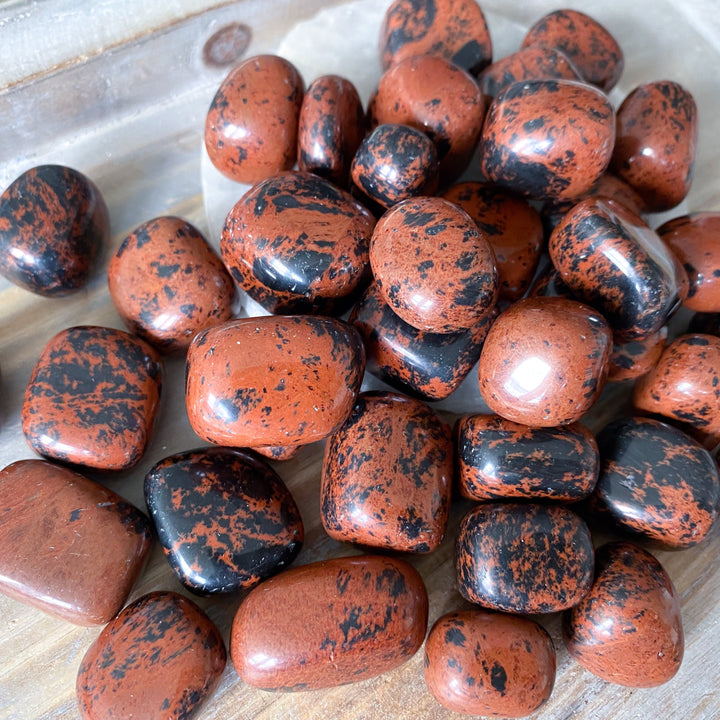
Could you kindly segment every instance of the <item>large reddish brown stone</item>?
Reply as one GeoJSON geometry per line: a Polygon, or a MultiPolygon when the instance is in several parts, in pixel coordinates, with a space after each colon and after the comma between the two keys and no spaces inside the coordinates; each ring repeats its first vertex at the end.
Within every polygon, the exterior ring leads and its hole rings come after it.
{"type": "Polygon", "coordinates": [[[91,625],[106,623],[121,609],[142,568],[151,544],[150,523],[144,514],[110,490],[75,472],[42,460],[21,460],[0,471],[0,592],[76,624],[91,625]]]}
{"type": "Polygon", "coordinates": [[[149,720],[190,719],[214,690],[226,665],[226,651],[219,631],[201,609],[187,598],[172,592],[154,592],[144,596],[129,606],[107,626],[86,653],[79,668],[76,684],[77,703],[83,720],[103,720],[111,718],[139,718],[149,720]]]}
{"type": "Polygon", "coordinates": [[[233,623],[231,639],[231,657],[236,670],[243,682],[263,689],[289,691],[319,689],[363,680],[393,669],[409,659],[421,646],[427,626],[428,598],[422,579],[413,567],[401,560],[376,556],[360,556],[333,559],[292,569],[263,583],[251,591],[240,607],[233,623]]]}

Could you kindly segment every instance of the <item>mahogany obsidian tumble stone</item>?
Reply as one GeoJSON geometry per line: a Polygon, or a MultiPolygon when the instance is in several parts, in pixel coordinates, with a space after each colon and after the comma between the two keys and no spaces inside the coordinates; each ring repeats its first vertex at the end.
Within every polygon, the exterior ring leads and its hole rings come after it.
{"type": "Polygon", "coordinates": [[[720,245],[717,240],[720,235],[720,212],[698,212],[672,219],[658,228],[658,234],[680,261],[688,276],[689,284],[687,298],[682,302],[686,307],[699,312],[720,312],[720,245]]]}
{"type": "Polygon", "coordinates": [[[381,28],[379,46],[381,63],[384,70],[404,59],[415,55],[430,54],[438,55],[475,75],[492,61],[492,44],[488,26],[480,6],[473,0],[415,0],[409,3],[404,0],[395,0],[385,14],[381,28]]]}
{"type": "Polygon", "coordinates": [[[368,248],[375,223],[373,216],[347,192],[310,173],[288,172],[274,175],[250,189],[235,205],[226,218],[221,237],[222,259],[235,280],[250,296],[267,310],[279,314],[305,313],[314,314],[342,313],[370,280],[368,248]]]}
{"type": "Polygon", "coordinates": [[[583,79],[607,92],[614,87],[622,73],[624,66],[624,57],[620,47],[609,31],[594,19],[583,13],[569,9],[562,9],[547,14],[531,27],[523,40],[522,48],[538,45],[556,48],[564,53],[579,71],[583,79]]]}
{"type": "Polygon", "coordinates": [[[539,708],[550,696],[555,682],[556,657],[553,642],[545,629],[529,619],[479,610],[466,610],[447,614],[438,619],[432,628],[425,643],[424,675],[428,690],[444,706],[454,711],[472,715],[517,718],[527,716],[539,708]]]}
{"type": "Polygon", "coordinates": [[[670,578],[660,563],[649,553],[636,545],[618,542],[605,545],[597,551],[595,578],[590,590],[578,605],[563,616],[563,637],[570,655],[587,670],[607,681],[630,687],[655,687],[671,679],[679,669],[684,654],[684,638],[679,600],[670,578]]]}
{"type": "Polygon", "coordinates": [[[505,498],[527,498],[560,501],[576,501],[587,497],[594,488],[599,473],[599,455],[596,441],[591,432],[580,424],[551,428],[530,428],[493,415],[472,415],[459,419],[456,428],[458,455],[458,478],[461,495],[478,500],[489,500],[505,498]]]}
{"type": "Polygon", "coordinates": [[[494,97],[513,83],[529,80],[565,79],[570,80],[582,80],[578,72],[569,60],[565,54],[554,48],[543,45],[535,45],[523,48],[494,62],[482,72],[478,78],[478,82],[484,95],[494,97]]]}
{"type": "Polygon", "coordinates": [[[643,339],[620,342],[614,342],[608,370],[608,381],[620,381],[638,378],[650,371],[657,363],[665,347],[668,334],[668,326],[663,326],[657,331],[643,339]]]}
{"type": "Polygon", "coordinates": [[[470,181],[452,185],[442,197],[456,204],[468,213],[488,239],[495,254],[499,278],[499,299],[515,300],[523,296],[528,288],[538,264],[543,243],[543,230],[541,218],[535,209],[525,200],[488,184],[470,181]]]}
{"type": "Polygon", "coordinates": [[[258,55],[244,60],[232,70],[219,87],[208,111],[205,128],[205,146],[210,160],[219,171],[231,179],[243,183],[256,183],[279,171],[291,169],[296,161],[298,122],[303,96],[303,80],[296,68],[285,59],[272,55],[258,55]]]}
{"type": "Polygon", "coordinates": [[[556,612],[571,607],[580,601],[592,583],[594,560],[593,546],[589,530],[581,518],[567,508],[533,504],[487,503],[470,510],[461,521],[456,544],[457,579],[460,592],[467,600],[491,609],[524,614],[556,612]]]}
{"type": "Polygon", "coordinates": [[[59,165],[43,165],[28,170],[16,179],[0,197],[0,274],[12,282],[36,294],[53,297],[68,294],[84,286],[88,281],[97,257],[109,236],[109,219],[107,207],[97,187],[79,171],[59,165]]]}
{"type": "Polygon", "coordinates": [[[367,355],[368,371],[397,389],[425,400],[439,400],[448,397],[460,384],[478,360],[484,340],[496,316],[494,310],[485,315],[474,327],[461,332],[440,334],[420,331],[401,320],[383,300],[375,283],[372,283],[352,312],[349,321],[362,335],[367,355]]]}
{"type": "Polygon", "coordinates": [[[234,667],[243,682],[267,690],[292,691],[319,689],[363,680],[398,667],[420,648],[427,628],[428,598],[422,578],[414,568],[402,560],[377,556],[358,556],[326,560],[291,569],[262,583],[251,591],[240,607],[233,622],[231,638],[231,656],[234,667]]]}
{"type": "Polygon", "coordinates": [[[153,592],[142,597],[123,610],[101,633],[85,654],[77,674],[76,691],[78,706],[83,720],[103,720],[107,718],[142,718],[146,720],[162,720],[195,717],[196,712],[216,687],[226,663],[226,651],[219,631],[199,607],[187,598],[172,592],[153,592]]]}
{"type": "Polygon", "coordinates": [[[563,281],[577,298],[601,311],[619,340],[641,339],[659,330],[680,306],[682,267],[660,238],[643,220],[615,200],[598,197],[582,201],[568,212],[553,231],[549,241],[549,254],[563,281]]]}
{"type": "Polygon", "coordinates": [[[310,172],[327,179],[342,187],[347,187],[352,160],[366,130],[366,119],[361,100],[354,85],[348,79],[335,75],[325,75],[315,79],[307,89],[301,106],[298,128],[298,166],[301,171],[310,172]]]}
{"type": "Polygon", "coordinates": [[[198,330],[232,319],[235,289],[232,279],[219,257],[196,228],[181,218],[165,216],[153,219],[142,224],[126,237],[111,260],[108,269],[109,291],[116,309],[129,329],[162,352],[185,352],[198,330]]]}
{"type": "Polygon", "coordinates": [[[566,80],[531,80],[513,84],[498,94],[491,105],[484,124],[480,141],[481,170],[487,179],[503,187],[539,200],[569,200],[583,196],[607,169],[611,157],[615,135],[615,112],[605,94],[588,84],[566,80]]]}
{"type": "Polygon", "coordinates": [[[304,536],[303,524],[293,497],[280,478],[264,460],[249,452],[227,448],[207,448],[177,454],[160,461],[146,475],[144,488],[147,505],[166,556],[174,572],[187,588],[198,594],[229,593],[251,587],[290,564],[300,551],[304,536]]]}
{"type": "Polygon", "coordinates": [[[602,465],[599,479],[591,500],[592,509],[609,518],[621,528],[650,540],[665,548],[686,548],[697,544],[707,536],[720,511],[720,480],[717,466],[709,452],[680,430],[650,418],[625,418],[609,423],[598,436],[602,465]]]}
{"type": "Polygon", "coordinates": [[[437,333],[459,332],[474,326],[494,307],[498,294],[498,274],[494,252],[486,235],[465,211],[445,199],[436,197],[421,197],[401,202],[385,213],[375,227],[370,244],[370,262],[376,283],[383,298],[399,317],[417,329],[437,333]]]}
{"type": "Polygon", "coordinates": [[[307,316],[269,316],[239,319],[199,333],[188,350],[186,374],[186,405],[190,422],[195,432],[206,441],[222,445],[245,447],[273,445],[290,446],[306,444],[323,438],[335,431],[351,412],[361,385],[364,369],[364,350],[360,336],[355,329],[334,318],[307,316]]]}
{"type": "Polygon", "coordinates": [[[106,470],[120,470],[130,468],[140,460],[150,439],[160,399],[162,364],[155,350],[141,340],[121,330],[95,326],[78,326],[61,331],[47,343],[32,373],[26,391],[22,411],[22,428],[28,443],[36,452],[56,460],[106,470]]]}
{"type": "Polygon", "coordinates": [[[518,301],[499,316],[488,333],[480,358],[478,374],[481,394],[491,410],[509,420],[536,427],[552,427],[576,422],[593,405],[603,386],[612,345],[611,331],[603,317],[586,305],[559,297],[535,297],[518,301]]]}
{"type": "Polygon", "coordinates": [[[689,192],[694,172],[698,132],[698,110],[693,96],[678,83],[663,80],[639,86],[626,97],[617,112],[617,137],[612,159],[612,170],[633,187],[643,198],[650,213],[668,210],[679,204],[689,192]]]}
{"type": "Polygon", "coordinates": [[[633,398],[634,405],[643,411],[660,415],[684,423],[691,433],[703,442],[707,439],[716,438],[720,435],[720,338],[711,335],[697,334],[680,335],[666,347],[654,368],[636,382],[633,398]]]}
{"type": "Polygon", "coordinates": [[[108,489],[73,471],[41,460],[23,460],[10,464],[0,472],[0,582],[0,592],[78,625],[106,624],[121,609],[141,571],[151,545],[151,524],[142,512],[108,489]]]}
{"type": "Polygon", "coordinates": [[[325,450],[321,489],[321,520],[330,537],[369,546],[408,552],[423,553],[435,550],[444,537],[448,518],[453,470],[453,452],[450,429],[429,407],[420,401],[389,392],[368,392],[360,395],[348,419],[328,440],[325,450]]]}
{"type": "Polygon", "coordinates": [[[459,67],[442,57],[431,55],[418,55],[407,58],[392,66],[380,79],[377,92],[372,100],[369,112],[371,126],[389,123],[408,125],[426,133],[435,142],[440,163],[440,183],[451,182],[464,171],[472,157],[482,126],[484,114],[484,99],[475,79],[459,67]]]}
{"type": "Polygon", "coordinates": [[[351,172],[353,183],[374,201],[387,208],[413,196],[434,194],[437,186],[438,161],[435,146],[428,136],[419,130],[406,125],[392,124],[378,125],[362,142],[352,162],[351,172]]]}

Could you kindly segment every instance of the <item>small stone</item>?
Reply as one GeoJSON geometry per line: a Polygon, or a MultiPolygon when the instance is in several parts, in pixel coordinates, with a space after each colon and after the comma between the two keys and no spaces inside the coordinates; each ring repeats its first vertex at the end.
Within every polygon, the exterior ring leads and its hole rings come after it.
{"type": "Polygon", "coordinates": [[[422,645],[427,627],[428,597],[422,578],[414,568],[401,560],[376,556],[359,556],[326,560],[291,569],[262,583],[251,591],[240,606],[233,623],[231,638],[231,658],[234,666],[242,682],[265,690],[284,691],[310,690],[331,687],[367,679],[398,667],[411,657],[422,645]]]}
{"type": "Polygon", "coordinates": [[[0,470],[0,575],[0,592],[56,616],[80,625],[105,624],[120,611],[142,569],[151,546],[152,536],[150,522],[142,512],[113,492],[78,473],[42,460],[21,460],[0,470]]]}
{"type": "Polygon", "coordinates": [[[460,419],[456,425],[458,480],[461,495],[476,500],[493,500],[505,498],[541,499],[570,502],[581,500],[591,494],[597,480],[599,469],[599,454],[595,438],[587,428],[579,424],[553,428],[533,428],[515,423],[494,415],[470,415],[460,419]]]}
{"type": "Polygon", "coordinates": [[[478,610],[466,610],[447,614],[438,619],[432,628],[425,643],[425,681],[429,691],[442,705],[456,712],[489,717],[518,718],[527,716],[539,708],[549,697],[554,686],[556,663],[555,649],[548,633],[538,624],[528,619],[478,610]]]}
{"type": "Polygon", "coordinates": [[[293,497],[280,478],[265,461],[248,452],[226,448],[208,448],[178,454],[159,461],[145,477],[145,498],[168,562],[184,586],[198,594],[230,593],[249,588],[290,564],[300,551],[304,537],[303,523],[293,497]]]}
{"type": "Polygon", "coordinates": [[[684,651],[684,638],[679,599],[669,577],[660,563],[649,553],[636,545],[618,542],[602,546],[597,553],[595,579],[587,594],[578,605],[563,616],[563,637],[570,655],[586,669],[606,681],[630,687],[654,687],[669,681],[679,670],[684,651]]]}
{"type": "Polygon", "coordinates": [[[306,444],[324,438],[336,430],[349,415],[359,392],[364,370],[364,351],[361,338],[355,329],[334,318],[307,316],[268,316],[236,320],[202,332],[196,336],[187,354],[186,406],[190,422],[195,432],[207,442],[236,447],[250,447],[270,445],[292,446],[306,444]]]}
{"type": "Polygon", "coordinates": [[[59,332],[46,345],[31,375],[25,395],[22,411],[22,428],[28,442],[35,451],[52,459],[105,470],[123,470],[134,466],[143,455],[151,436],[160,398],[162,366],[158,353],[143,341],[125,332],[111,328],[92,326],[78,326],[59,332]]]}
{"type": "Polygon", "coordinates": [[[142,597],[130,605],[108,624],[86,653],[79,667],[76,684],[78,707],[83,720],[97,720],[108,718],[142,718],[146,720],[162,720],[193,717],[215,688],[226,665],[226,652],[220,632],[199,607],[185,597],[172,592],[153,592],[142,597]]]}
{"type": "Polygon", "coordinates": [[[589,589],[592,582],[594,562],[593,544],[586,524],[579,516],[566,508],[557,506],[487,503],[470,510],[461,521],[456,547],[457,580],[460,592],[467,600],[495,610],[525,614],[556,612],[576,605],[589,589]]]}
{"type": "Polygon", "coordinates": [[[599,479],[591,500],[591,508],[613,522],[621,529],[651,541],[666,549],[691,547],[703,541],[709,533],[720,512],[720,479],[717,466],[709,452],[680,430],[650,418],[627,418],[614,421],[605,427],[598,436],[602,464],[599,479]]]}
{"type": "Polygon", "coordinates": [[[87,284],[103,245],[108,241],[110,229],[108,210],[98,188],[79,171],[59,165],[43,165],[28,170],[15,180],[0,197],[0,274],[12,282],[36,294],[51,297],[62,296],[78,290],[87,284]]]}
{"type": "Polygon", "coordinates": [[[335,539],[404,552],[426,553],[436,549],[445,535],[449,510],[453,467],[452,445],[449,427],[423,402],[389,392],[371,392],[360,395],[348,419],[329,439],[326,445],[321,488],[321,519],[326,532],[335,539]]]}

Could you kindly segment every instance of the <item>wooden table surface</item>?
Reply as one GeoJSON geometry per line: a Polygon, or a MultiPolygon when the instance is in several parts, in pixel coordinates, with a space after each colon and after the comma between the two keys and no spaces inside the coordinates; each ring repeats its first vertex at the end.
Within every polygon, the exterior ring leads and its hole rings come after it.
{"type": "MultiPolygon", "coordinates": [[[[45,343],[60,329],[80,323],[123,327],[108,297],[105,270],[111,252],[134,226],[158,214],[179,214],[208,232],[200,173],[200,131],[205,108],[224,71],[205,69],[201,81],[160,109],[131,114],[121,129],[108,122],[76,144],[70,120],[59,122],[57,131],[63,141],[22,150],[0,169],[0,187],[28,166],[51,160],[74,165],[92,177],[107,199],[112,219],[112,243],[89,287],[60,301],[41,298],[8,284],[0,284],[0,467],[33,455],[22,436],[19,420],[23,394],[33,365],[45,343]],[[184,112],[182,120],[175,119],[181,104],[184,112]]],[[[659,689],[635,690],[604,683],[570,659],[560,637],[559,615],[536,618],[551,632],[559,660],[554,695],[533,718],[594,720],[663,718],[672,720],[720,718],[720,640],[720,527],[716,529],[703,545],[686,551],[655,553],[670,574],[680,598],[686,634],[685,660],[677,676],[659,689]]],[[[79,717],[74,700],[75,677],[81,658],[101,629],[79,628],[0,595],[0,720],[31,720],[79,717]]],[[[440,720],[459,717],[440,706],[424,689],[421,652],[395,671],[361,683],[330,690],[290,694],[265,693],[242,684],[229,662],[219,687],[198,716],[206,720],[274,718],[369,720],[412,718],[440,720]]],[[[163,456],[203,445],[189,427],[184,408],[182,359],[166,361],[163,398],[155,434],[146,456],[133,471],[111,475],[88,474],[144,509],[142,485],[145,472],[163,456]]],[[[690,60],[684,58],[683,70],[701,108],[701,142],[695,186],[687,204],[690,209],[717,209],[720,194],[715,176],[719,151],[712,139],[720,101],[705,66],[716,67],[716,50],[698,35],[690,60]]],[[[356,548],[328,539],[319,521],[319,487],[322,447],[321,443],[303,448],[294,460],[274,465],[296,498],[306,527],[306,543],[295,564],[356,553],[356,548]]],[[[424,577],[430,597],[430,623],[446,612],[467,606],[454,587],[453,544],[459,519],[471,504],[459,501],[453,506],[447,537],[435,553],[408,559],[424,577]]],[[[629,70],[628,90],[651,65],[643,43],[631,44],[649,6],[643,2],[621,11],[619,2],[607,4],[609,21],[625,11],[627,21],[616,34],[640,70],[629,70]]],[[[131,596],[131,600],[153,590],[168,589],[188,594],[174,577],[156,541],[147,566],[131,596]]],[[[244,7],[244,3],[228,3],[214,15],[192,18],[149,40],[149,45],[129,51],[126,61],[176,32],[176,40],[211,31],[227,19],[228,6],[244,7]]],[[[627,410],[627,386],[609,387],[586,423],[596,431],[610,416],[627,410]]],[[[219,599],[193,598],[206,610],[227,641],[231,622],[242,596],[219,599]]],[[[690,43],[696,30],[665,28],[652,42],[668,48],[670,37],[690,33],[682,42],[690,43]]],[[[257,41],[250,52],[268,49],[261,18],[257,20],[257,41]]],[[[659,77],[669,74],[672,61],[655,51],[659,77]]],[[[535,18],[548,9],[545,0],[532,3],[535,18]]],[[[502,1],[483,3],[498,12],[502,1]]],[[[62,90],[47,102],[59,103],[62,90]]],[[[102,96],[112,111],[114,99],[102,96]]],[[[570,2],[569,6],[587,7],[588,3],[570,2]]]]}

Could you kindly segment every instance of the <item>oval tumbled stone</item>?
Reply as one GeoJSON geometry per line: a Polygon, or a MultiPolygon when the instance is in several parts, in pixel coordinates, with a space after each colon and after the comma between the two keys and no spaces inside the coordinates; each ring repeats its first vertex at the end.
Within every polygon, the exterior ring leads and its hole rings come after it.
{"type": "Polygon", "coordinates": [[[461,521],[456,547],[457,578],[460,592],[468,600],[488,608],[517,613],[546,613],[567,609],[580,601],[592,583],[594,559],[593,545],[587,525],[578,515],[563,507],[551,507],[534,504],[500,504],[488,503],[470,510],[461,521]]]}
{"type": "Polygon", "coordinates": [[[390,392],[367,392],[360,395],[348,419],[326,442],[321,488],[321,520],[326,532],[335,539],[406,552],[426,553],[435,550],[445,535],[449,510],[453,465],[452,444],[449,427],[425,403],[390,392]]]}
{"type": "Polygon", "coordinates": [[[0,197],[0,273],[12,282],[34,293],[50,297],[66,295],[86,285],[104,243],[108,240],[110,231],[107,207],[97,187],[83,174],[73,169],[58,165],[43,165],[28,170],[16,179],[0,197]]]}
{"type": "Polygon", "coordinates": [[[76,691],[78,706],[83,720],[103,720],[107,718],[142,718],[146,720],[162,720],[192,717],[216,686],[226,665],[226,651],[219,631],[199,607],[185,597],[172,592],[153,592],[142,597],[126,608],[106,627],[85,654],[77,674],[76,691]]]}
{"type": "Polygon", "coordinates": [[[599,480],[592,497],[591,507],[608,518],[621,528],[653,541],[666,548],[685,548],[698,544],[707,536],[720,511],[720,482],[717,465],[708,451],[680,430],[650,418],[627,418],[614,421],[604,428],[598,437],[602,463],[599,480]]]}
{"type": "Polygon", "coordinates": [[[544,628],[529,619],[479,610],[466,610],[447,614],[438,619],[429,633],[425,646],[425,680],[429,691],[441,704],[453,711],[474,715],[515,718],[527,716],[536,710],[548,699],[554,686],[556,663],[555,651],[551,638],[544,628]]]}
{"type": "Polygon", "coordinates": [[[20,460],[0,470],[0,583],[0,592],[76,624],[91,625],[106,623],[121,609],[141,571],[151,546],[152,534],[150,522],[141,511],[105,487],[69,469],[41,460],[20,460]]]}
{"type": "Polygon", "coordinates": [[[188,352],[186,374],[186,402],[189,419],[194,431],[207,442],[238,447],[269,445],[290,446],[309,443],[331,434],[348,416],[358,394],[364,370],[364,349],[358,332],[341,321],[330,318],[302,316],[275,317],[271,316],[236,320],[202,332],[196,336],[188,352]]]}
{"type": "Polygon", "coordinates": [[[655,687],[669,680],[679,669],[684,653],[684,637],[679,600],[670,578],[655,557],[632,543],[611,543],[598,549],[595,579],[586,597],[563,617],[563,638],[572,657],[589,671],[607,681],[630,687],[655,687]]]}
{"type": "Polygon", "coordinates": [[[250,592],[235,616],[231,637],[231,658],[238,675],[247,684],[267,690],[294,691],[330,687],[363,680],[393,669],[409,659],[421,646],[427,628],[428,598],[422,578],[413,567],[401,560],[377,556],[359,556],[327,560],[292,569],[262,583],[250,592]]]}
{"type": "Polygon", "coordinates": [[[599,473],[599,455],[595,438],[588,429],[577,423],[562,427],[548,428],[533,428],[512,422],[495,415],[472,415],[460,419],[457,424],[458,472],[460,491],[463,496],[480,501],[504,498],[530,498],[560,501],[576,501],[587,497],[594,488],[599,473]]]}
{"type": "Polygon", "coordinates": [[[291,563],[300,551],[304,536],[303,524],[293,497],[280,478],[265,461],[249,452],[225,448],[207,448],[178,454],[162,460],[153,467],[145,478],[145,498],[167,558],[174,572],[188,589],[200,594],[228,593],[251,587],[291,563]]]}

